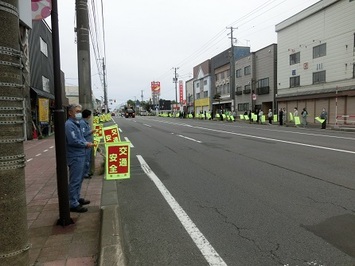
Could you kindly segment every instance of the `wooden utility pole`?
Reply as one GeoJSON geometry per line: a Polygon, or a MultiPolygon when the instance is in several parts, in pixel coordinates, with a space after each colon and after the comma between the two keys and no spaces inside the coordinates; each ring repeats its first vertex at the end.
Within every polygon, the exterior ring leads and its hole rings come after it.
{"type": "Polygon", "coordinates": [[[19,23],[18,0],[2,0],[0,3],[0,124],[1,128],[0,133],[0,236],[0,265],[28,265],[29,257],[29,248],[27,228],[27,213],[25,179],[25,162],[24,147],[23,143],[24,139],[24,120],[23,111],[24,87],[22,81],[22,70],[20,45],[19,36],[19,23]]]}

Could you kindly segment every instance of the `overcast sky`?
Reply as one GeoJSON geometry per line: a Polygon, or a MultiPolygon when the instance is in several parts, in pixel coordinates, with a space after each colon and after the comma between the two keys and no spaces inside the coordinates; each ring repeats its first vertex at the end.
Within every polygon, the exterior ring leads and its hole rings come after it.
{"type": "MultiPolygon", "coordinates": [[[[252,51],[256,51],[273,43],[277,43],[277,36],[275,32],[275,25],[293,15],[319,1],[317,0],[250,0],[246,1],[238,0],[131,0],[127,1],[103,0],[104,23],[105,29],[103,34],[101,17],[101,0],[88,0],[90,13],[93,5],[96,11],[96,26],[97,30],[94,34],[94,45],[99,48],[100,58],[104,57],[103,35],[105,37],[108,99],[116,99],[118,104],[124,103],[128,100],[141,100],[141,91],[143,90],[144,100],[150,100],[150,81],[161,81],[161,98],[175,100],[175,88],[172,79],[174,75],[173,67],[179,67],[178,72],[180,79],[184,81],[191,79],[193,67],[206,60],[211,58],[230,47],[229,30],[225,27],[235,27],[234,37],[238,40],[233,44],[243,46],[250,46],[252,51]]],[[[75,24],[75,1],[58,1],[61,56],[61,67],[66,76],[66,85],[77,85],[77,57],[74,28],[75,24]]],[[[97,98],[103,96],[103,87],[99,78],[94,51],[91,55],[92,71],[92,89],[97,98]]]]}

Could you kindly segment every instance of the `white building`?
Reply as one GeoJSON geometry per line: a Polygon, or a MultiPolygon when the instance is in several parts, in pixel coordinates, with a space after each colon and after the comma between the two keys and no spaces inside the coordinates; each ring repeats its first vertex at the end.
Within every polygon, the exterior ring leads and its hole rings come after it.
{"type": "Polygon", "coordinates": [[[328,110],[328,123],[335,123],[336,115],[341,120],[341,115],[355,115],[355,0],[322,0],[295,15],[276,25],[276,30],[278,38],[278,57],[277,70],[278,86],[277,97],[278,107],[285,107],[288,113],[296,107],[300,110],[306,106],[309,115],[309,122],[313,122],[315,117],[319,115],[323,107],[328,110]]]}

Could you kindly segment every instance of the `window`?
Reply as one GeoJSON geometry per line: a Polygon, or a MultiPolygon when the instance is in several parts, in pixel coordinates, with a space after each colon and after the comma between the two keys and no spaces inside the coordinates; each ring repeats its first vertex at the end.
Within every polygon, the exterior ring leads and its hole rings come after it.
{"type": "Polygon", "coordinates": [[[250,65],[244,68],[244,75],[250,75],[251,73],[251,66],[250,65]]]}
{"type": "Polygon", "coordinates": [[[320,57],[325,56],[326,54],[326,43],[313,47],[313,57],[314,59],[320,57]]]}
{"type": "Polygon", "coordinates": [[[207,83],[207,79],[204,80],[204,84],[206,87],[207,83]]]}
{"type": "Polygon", "coordinates": [[[326,71],[321,71],[319,72],[314,72],[313,75],[313,84],[322,83],[326,81],[326,71]]]}
{"type": "Polygon", "coordinates": [[[250,94],[251,93],[251,89],[250,85],[245,85],[244,88],[243,93],[246,94],[250,94]]]}
{"type": "Polygon", "coordinates": [[[296,76],[294,77],[290,77],[290,88],[297,87],[301,86],[300,85],[300,76],[296,76]]]}
{"type": "Polygon", "coordinates": [[[40,51],[47,57],[48,57],[48,53],[47,44],[40,36],[40,51]]]}
{"type": "Polygon", "coordinates": [[[208,98],[208,91],[204,91],[204,98],[208,98]]]}
{"type": "Polygon", "coordinates": [[[269,87],[269,78],[265,78],[263,79],[259,79],[257,82],[257,88],[262,88],[269,87]]]}
{"type": "Polygon", "coordinates": [[[242,87],[241,86],[237,86],[236,89],[236,95],[242,95],[242,87]]]}
{"type": "Polygon", "coordinates": [[[237,69],[236,72],[236,77],[238,78],[242,76],[242,74],[241,69],[237,69]]]}
{"type": "Polygon", "coordinates": [[[291,54],[290,57],[290,65],[291,65],[295,64],[300,63],[300,52],[296,52],[298,53],[291,54]]]}
{"type": "Polygon", "coordinates": [[[242,103],[238,104],[238,111],[248,111],[249,109],[249,103],[242,103]]]}
{"type": "Polygon", "coordinates": [[[50,94],[49,79],[43,76],[42,77],[42,81],[43,91],[49,92],[50,94]]]}
{"type": "Polygon", "coordinates": [[[200,99],[200,93],[196,93],[196,99],[200,99]]]}
{"type": "Polygon", "coordinates": [[[199,88],[200,86],[199,82],[194,83],[196,84],[196,88],[199,88]]]}

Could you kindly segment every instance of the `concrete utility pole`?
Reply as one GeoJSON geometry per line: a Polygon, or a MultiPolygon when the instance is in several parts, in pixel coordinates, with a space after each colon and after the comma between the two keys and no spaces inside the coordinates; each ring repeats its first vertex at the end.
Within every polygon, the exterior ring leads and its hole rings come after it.
{"type": "Polygon", "coordinates": [[[230,93],[233,104],[232,110],[230,111],[236,110],[236,104],[235,99],[236,95],[235,90],[235,62],[234,47],[234,43],[233,30],[238,28],[228,27],[226,28],[229,29],[230,29],[231,48],[230,57],[230,93]]]}
{"type": "Polygon", "coordinates": [[[143,102],[143,92],[145,91],[141,90],[141,102],[143,102]]]}
{"type": "Polygon", "coordinates": [[[92,110],[93,108],[92,98],[91,77],[90,51],[90,40],[89,42],[90,35],[89,30],[88,7],[87,0],[76,0],[76,14],[77,24],[76,28],[77,36],[77,46],[78,68],[79,97],[79,103],[82,105],[83,109],[87,109],[92,110]]]}
{"type": "Polygon", "coordinates": [[[24,122],[23,110],[24,88],[22,81],[21,65],[21,57],[19,37],[19,23],[18,0],[2,0],[0,3],[0,124],[1,128],[0,133],[0,240],[0,265],[28,265],[29,259],[29,250],[30,246],[28,242],[27,223],[26,189],[25,184],[25,162],[24,147],[23,143],[24,139],[24,130],[23,126],[24,122]]]}
{"type": "Polygon", "coordinates": [[[175,103],[177,106],[178,101],[177,100],[177,89],[178,77],[177,70],[180,68],[178,67],[174,67],[171,69],[174,69],[174,74],[173,83],[175,83],[175,103]]]}
{"type": "Polygon", "coordinates": [[[103,61],[102,65],[103,69],[103,78],[104,94],[104,101],[105,109],[105,113],[108,113],[108,101],[107,92],[106,75],[106,69],[105,58],[102,59],[103,61]]]}

